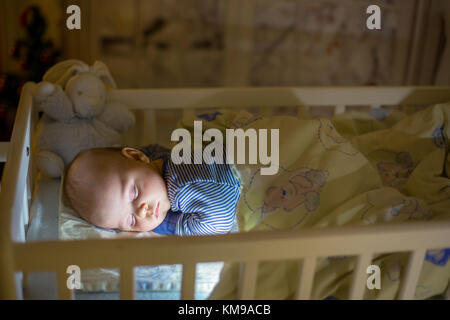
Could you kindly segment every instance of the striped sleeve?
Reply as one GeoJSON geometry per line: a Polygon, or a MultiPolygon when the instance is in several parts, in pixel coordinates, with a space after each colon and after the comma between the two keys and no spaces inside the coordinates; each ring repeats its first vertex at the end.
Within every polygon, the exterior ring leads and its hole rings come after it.
{"type": "Polygon", "coordinates": [[[191,183],[186,185],[178,192],[176,201],[182,213],[178,217],[175,229],[175,235],[203,235],[225,233],[229,232],[232,228],[235,217],[236,207],[240,193],[239,186],[235,185],[223,184],[200,181],[191,183]]]}

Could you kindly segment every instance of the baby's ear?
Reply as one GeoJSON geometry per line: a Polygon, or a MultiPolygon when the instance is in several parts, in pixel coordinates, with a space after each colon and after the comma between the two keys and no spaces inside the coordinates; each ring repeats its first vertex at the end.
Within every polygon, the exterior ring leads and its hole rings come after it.
{"type": "Polygon", "coordinates": [[[127,158],[134,160],[139,161],[146,163],[150,163],[150,161],[148,157],[141,151],[130,147],[123,147],[121,151],[122,155],[126,157],[127,158]]]}

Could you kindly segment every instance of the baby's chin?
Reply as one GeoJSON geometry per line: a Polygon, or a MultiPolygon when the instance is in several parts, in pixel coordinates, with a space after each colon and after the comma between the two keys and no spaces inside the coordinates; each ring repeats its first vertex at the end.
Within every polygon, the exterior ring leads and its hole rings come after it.
{"type": "Polygon", "coordinates": [[[143,226],[138,230],[134,230],[132,231],[139,232],[150,232],[157,228],[164,220],[166,216],[167,212],[168,211],[163,211],[158,218],[157,222],[150,225],[147,225],[143,226]]]}
{"type": "Polygon", "coordinates": [[[142,227],[138,229],[130,230],[122,230],[120,231],[132,232],[139,233],[148,232],[152,232],[159,224],[153,227],[142,227]]]}

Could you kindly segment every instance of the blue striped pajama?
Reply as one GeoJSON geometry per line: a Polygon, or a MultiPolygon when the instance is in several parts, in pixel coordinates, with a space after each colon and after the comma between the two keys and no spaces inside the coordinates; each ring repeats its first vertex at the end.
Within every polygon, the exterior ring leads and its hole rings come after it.
{"type": "MultiPolygon", "coordinates": [[[[189,235],[202,235],[228,233],[231,229],[235,218],[236,208],[240,195],[240,184],[228,164],[205,164],[173,164],[169,153],[164,156],[163,171],[163,177],[166,182],[171,208],[167,214],[165,220],[153,231],[160,234],[189,235]]],[[[142,151],[148,155],[149,151],[143,147],[142,151]]]]}

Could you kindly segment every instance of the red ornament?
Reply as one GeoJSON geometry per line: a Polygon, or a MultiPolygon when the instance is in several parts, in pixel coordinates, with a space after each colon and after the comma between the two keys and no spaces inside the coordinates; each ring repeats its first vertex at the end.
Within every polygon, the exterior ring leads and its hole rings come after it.
{"type": "Polygon", "coordinates": [[[16,53],[17,47],[18,46],[11,46],[8,50],[8,54],[10,55],[14,55],[15,51],[16,53]]]}
{"type": "Polygon", "coordinates": [[[30,11],[29,9],[25,9],[22,13],[19,18],[20,27],[23,28],[26,26],[28,13],[30,11]]]}
{"type": "Polygon", "coordinates": [[[27,61],[21,61],[19,64],[21,70],[27,70],[28,66],[27,61]]]}

